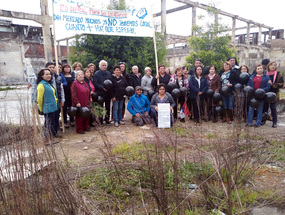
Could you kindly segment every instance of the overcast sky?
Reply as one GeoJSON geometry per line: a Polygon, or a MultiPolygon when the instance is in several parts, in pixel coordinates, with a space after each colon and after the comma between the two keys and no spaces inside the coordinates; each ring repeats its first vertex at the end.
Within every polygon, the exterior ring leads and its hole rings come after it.
{"type": "MultiPolygon", "coordinates": [[[[205,4],[213,3],[218,8],[222,10],[259,23],[274,27],[274,29],[285,29],[285,0],[274,0],[263,2],[259,0],[218,0],[216,1],[200,0],[197,2],[205,4]]],[[[182,35],[191,35],[191,21],[192,17],[191,12],[191,8],[185,10],[167,15],[167,33],[182,35]]],[[[0,9],[10,10],[24,12],[39,14],[40,12],[40,0],[0,0],[0,9]]],[[[127,0],[127,4],[131,7],[151,7],[154,13],[159,12],[161,5],[160,0],[127,0]]],[[[109,2],[108,0],[85,0],[91,2],[96,8],[105,9],[109,2]]],[[[167,9],[169,9],[184,5],[173,0],[166,0],[167,9]]],[[[221,22],[230,26],[231,27],[232,20],[223,16],[220,16],[221,22]]],[[[237,21],[237,27],[242,27],[246,26],[246,23],[237,21]]],[[[204,11],[197,8],[197,15],[205,15],[204,11]]],[[[63,38],[65,35],[57,35],[57,39],[63,38]]],[[[23,23],[23,21],[17,21],[17,23],[23,23]]],[[[259,31],[256,29],[252,29],[252,31],[259,31]]],[[[154,21],[159,22],[159,18],[154,21]]],[[[73,0],[77,2],[82,0],[73,0]]],[[[51,0],[49,0],[50,4],[51,0]]]]}

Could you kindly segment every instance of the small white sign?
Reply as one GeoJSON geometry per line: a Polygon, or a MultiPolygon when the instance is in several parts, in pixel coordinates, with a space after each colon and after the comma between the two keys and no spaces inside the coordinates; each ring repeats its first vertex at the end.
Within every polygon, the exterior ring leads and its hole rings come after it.
{"type": "Polygon", "coordinates": [[[158,103],[158,128],[169,128],[171,127],[170,118],[171,117],[170,112],[170,103],[158,103]]]}

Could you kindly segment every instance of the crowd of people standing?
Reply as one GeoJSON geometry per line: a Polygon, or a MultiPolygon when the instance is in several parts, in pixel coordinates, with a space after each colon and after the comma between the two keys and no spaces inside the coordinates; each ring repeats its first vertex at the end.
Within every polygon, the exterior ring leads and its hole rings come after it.
{"type": "Polygon", "coordinates": [[[58,64],[58,69],[53,62],[48,62],[45,67],[39,72],[37,80],[37,101],[40,113],[45,117],[45,128],[46,145],[52,144],[53,137],[61,137],[58,132],[59,128],[59,122],[60,108],[63,108],[63,119],[65,128],[76,125],[76,132],[80,134],[90,131],[90,127],[106,124],[107,125],[114,121],[114,127],[124,125],[125,108],[132,114],[132,122],[139,126],[153,123],[156,127],[158,123],[158,103],[170,103],[171,125],[177,120],[185,123],[185,114],[180,115],[176,113],[182,113],[184,108],[189,110],[195,124],[200,125],[202,120],[218,122],[220,113],[222,122],[232,123],[236,112],[242,110],[243,120],[247,120],[246,126],[252,126],[259,127],[265,123],[262,119],[262,115],[266,114],[270,108],[273,122],[272,127],[277,128],[276,101],[268,102],[261,100],[257,106],[251,106],[247,93],[237,90],[240,85],[244,87],[249,86],[255,90],[261,89],[265,92],[274,92],[279,100],[279,90],[284,84],[282,74],[277,71],[277,63],[264,59],[251,73],[246,65],[238,66],[236,58],[232,57],[223,63],[221,71],[218,73],[216,66],[212,65],[208,68],[203,67],[201,60],[197,59],[190,70],[185,66],[175,68],[174,75],[163,65],[158,66],[158,73],[152,77],[152,71],[150,67],[145,67],[143,78],[137,65],[132,66],[132,71],[128,74],[125,63],[121,62],[113,67],[112,72],[107,71],[108,63],[104,60],[100,60],[98,71],[92,62],[84,70],[81,63],[76,62],[71,66],[67,64],[58,64]],[[90,109],[92,103],[100,98],[100,106],[106,110],[106,114],[97,120],[95,114],[86,114],[86,109],[90,109]],[[186,88],[188,93],[175,97],[167,87],[171,85],[181,90],[186,88]],[[240,78],[242,73],[247,73],[250,77],[246,84],[240,78]],[[213,94],[221,94],[221,103],[214,100],[213,94]],[[133,90],[133,95],[127,95],[126,90],[130,85],[133,90]],[[256,123],[253,124],[254,113],[256,109],[256,123]],[[68,122],[68,114],[74,109],[74,114],[70,114],[68,122]],[[126,99],[128,99],[127,109],[125,105],[126,99]],[[105,83],[109,80],[109,86],[105,83]],[[222,109],[217,108],[222,105],[222,109]]]}

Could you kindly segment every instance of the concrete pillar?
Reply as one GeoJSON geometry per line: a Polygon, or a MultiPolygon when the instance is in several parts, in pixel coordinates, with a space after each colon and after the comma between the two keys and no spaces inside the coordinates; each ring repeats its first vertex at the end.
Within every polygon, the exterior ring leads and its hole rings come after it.
{"type": "Polygon", "coordinates": [[[42,26],[43,35],[44,45],[44,51],[46,62],[49,62],[53,60],[52,51],[51,35],[50,30],[50,25],[44,24],[42,26]]]}
{"type": "Polygon", "coordinates": [[[247,32],[246,45],[250,45],[250,24],[248,21],[247,26],[247,32]]]}
{"type": "Polygon", "coordinates": [[[259,26],[258,40],[258,46],[261,46],[262,41],[261,40],[262,32],[262,28],[263,27],[259,26]]]}
{"type": "Polygon", "coordinates": [[[161,32],[164,36],[165,40],[166,38],[166,0],[161,0],[161,32]]]}
{"type": "Polygon", "coordinates": [[[235,39],[236,25],[236,18],[232,18],[232,32],[231,43],[235,43],[235,39]]]}
{"type": "Polygon", "coordinates": [[[50,27],[52,20],[50,20],[54,17],[50,17],[48,13],[48,1],[46,0],[41,0],[40,2],[42,21],[43,38],[44,42],[44,50],[46,62],[49,62],[53,60],[52,52],[52,48],[51,37],[50,27]]]}
{"type": "Polygon", "coordinates": [[[269,29],[269,36],[267,42],[270,48],[271,45],[272,37],[272,29],[269,29]]]}
{"type": "Polygon", "coordinates": [[[196,36],[196,32],[193,28],[196,27],[196,7],[194,4],[192,8],[192,36],[196,36]]]}

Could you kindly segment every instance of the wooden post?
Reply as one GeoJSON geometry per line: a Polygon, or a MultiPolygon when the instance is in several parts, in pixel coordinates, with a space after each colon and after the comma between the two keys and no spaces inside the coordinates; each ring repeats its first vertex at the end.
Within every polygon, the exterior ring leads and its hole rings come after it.
{"type": "MultiPolygon", "coordinates": [[[[153,34],[153,38],[154,48],[155,54],[156,68],[156,73],[159,77],[158,71],[158,63],[157,54],[156,39],[154,26],[153,17],[153,13],[152,15],[152,20],[153,34]]],[[[157,85],[159,85],[159,78],[157,80],[157,85]]]]}

